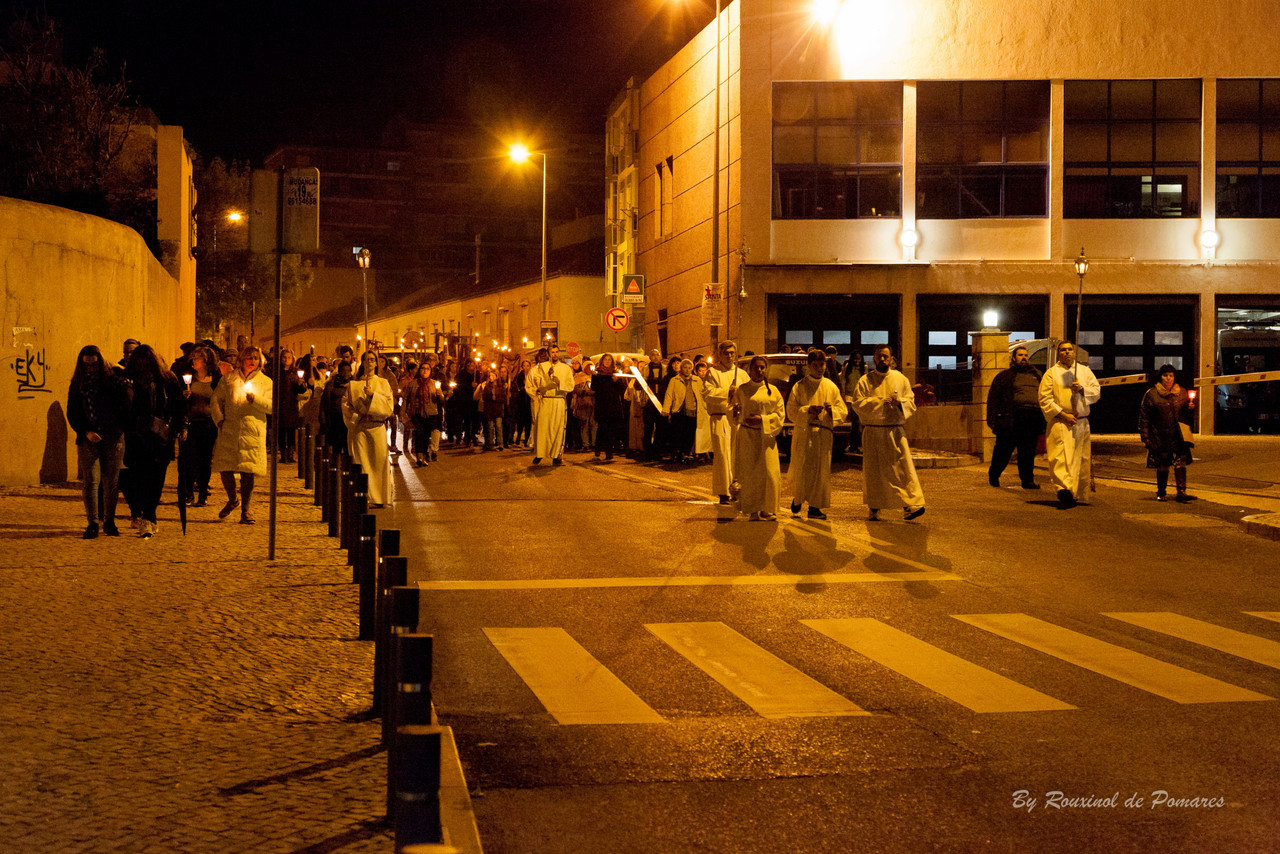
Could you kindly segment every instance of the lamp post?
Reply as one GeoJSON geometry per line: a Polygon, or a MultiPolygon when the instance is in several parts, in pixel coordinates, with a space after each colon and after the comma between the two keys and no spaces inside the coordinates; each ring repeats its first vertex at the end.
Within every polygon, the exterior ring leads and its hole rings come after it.
{"type": "Polygon", "coordinates": [[[371,253],[368,248],[362,247],[356,254],[358,264],[361,270],[364,302],[364,326],[363,339],[365,343],[365,348],[368,349],[369,345],[368,316],[368,299],[367,272],[371,262],[371,253]]]}
{"type": "MultiPolygon", "coordinates": [[[[541,247],[541,320],[545,322],[548,318],[547,269],[547,156],[545,152],[535,152],[541,156],[542,186],[541,247]]],[[[514,162],[523,163],[533,154],[525,145],[517,143],[512,145],[509,149],[509,156],[514,162]]]]}
{"type": "Polygon", "coordinates": [[[1075,270],[1079,279],[1079,285],[1077,306],[1075,336],[1077,347],[1079,344],[1079,340],[1081,333],[1081,315],[1083,292],[1084,278],[1088,271],[1089,265],[1089,260],[1085,254],[1083,246],[1081,252],[1074,262],[1075,270]]]}

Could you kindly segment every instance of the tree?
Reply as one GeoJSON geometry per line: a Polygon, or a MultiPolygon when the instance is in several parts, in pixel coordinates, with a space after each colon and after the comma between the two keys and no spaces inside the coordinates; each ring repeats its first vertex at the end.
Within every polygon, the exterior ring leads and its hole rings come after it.
{"type": "Polygon", "coordinates": [[[136,107],[132,104],[123,68],[113,72],[100,49],[93,52],[82,68],[70,68],[62,62],[61,39],[56,22],[37,13],[14,21],[9,30],[8,44],[0,47],[0,64],[8,73],[0,84],[0,162],[0,195],[55,205],[119,221],[139,231],[157,257],[154,146],[144,144],[135,126],[136,107]]]}

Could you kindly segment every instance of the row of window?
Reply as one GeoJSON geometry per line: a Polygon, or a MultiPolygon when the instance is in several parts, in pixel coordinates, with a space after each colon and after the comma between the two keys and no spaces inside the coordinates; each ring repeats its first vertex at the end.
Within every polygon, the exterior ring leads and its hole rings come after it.
{"type": "MultiPolygon", "coordinates": [[[[1200,215],[1201,80],[1088,80],[1064,82],[1064,144],[1063,210],[1066,218],[1196,217],[1200,215]]],[[[917,84],[917,214],[922,218],[1041,217],[1048,215],[1050,88],[1048,81],[923,81],[917,84]]],[[[901,82],[775,82],[773,92],[774,219],[847,219],[901,216],[903,105],[901,82]]],[[[1217,84],[1216,214],[1223,217],[1280,217],[1280,79],[1219,80],[1217,84]]]]}

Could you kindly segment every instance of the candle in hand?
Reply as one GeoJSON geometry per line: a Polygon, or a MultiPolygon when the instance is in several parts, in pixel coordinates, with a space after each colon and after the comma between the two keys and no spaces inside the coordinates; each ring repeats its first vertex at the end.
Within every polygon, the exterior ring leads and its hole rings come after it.
{"type": "Polygon", "coordinates": [[[191,384],[193,377],[192,373],[184,373],[183,376],[184,383],[188,386],[191,384]]]}

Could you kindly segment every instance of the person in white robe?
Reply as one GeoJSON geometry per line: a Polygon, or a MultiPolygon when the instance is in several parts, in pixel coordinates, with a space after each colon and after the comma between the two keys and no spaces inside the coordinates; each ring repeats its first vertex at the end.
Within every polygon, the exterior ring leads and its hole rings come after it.
{"type": "Polygon", "coordinates": [[[887,344],[876,347],[873,359],[873,368],[857,382],[853,397],[854,409],[862,425],[864,501],[869,507],[869,520],[878,520],[878,510],[895,503],[903,506],[905,520],[916,519],[925,512],[925,499],[913,463],[904,425],[916,409],[914,395],[909,380],[893,367],[894,362],[891,348],[887,344]]]}
{"type": "Polygon", "coordinates": [[[703,361],[696,364],[694,368],[694,375],[701,380],[702,384],[698,386],[699,402],[693,452],[696,461],[703,462],[703,456],[711,453],[711,439],[710,418],[707,409],[705,393],[705,383],[710,367],[709,363],[703,361]]]}
{"type": "Polygon", "coordinates": [[[531,399],[537,401],[535,421],[533,465],[540,463],[544,457],[550,457],[553,465],[560,465],[565,441],[566,417],[566,401],[568,394],[574,390],[574,376],[570,367],[561,362],[558,346],[554,344],[548,348],[548,361],[541,363],[531,370],[527,382],[531,399]]]}
{"type": "Polygon", "coordinates": [[[377,374],[377,354],[367,350],[362,357],[359,372],[349,384],[342,400],[343,418],[348,430],[348,449],[352,462],[360,465],[368,478],[368,502],[370,507],[380,507],[392,502],[392,483],[386,421],[394,415],[394,401],[391,388],[387,380],[377,374]]]}
{"type": "Polygon", "coordinates": [[[714,362],[709,368],[705,381],[704,395],[707,405],[710,431],[712,460],[712,492],[719,497],[720,505],[731,504],[730,489],[734,471],[732,453],[735,423],[728,415],[738,386],[750,380],[746,372],[736,366],[736,347],[734,342],[725,340],[718,345],[714,362]]]}
{"type": "Polygon", "coordinates": [[[1046,448],[1052,484],[1058,489],[1058,499],[1063,506],[1070,507],[1087,499],[1091,486],[1091,443],[1088,417],[1092,404],[1099,401],[1101,390],[1096,377],[1087,365],[1076,362],[1074,344],[1064,341],[1058,345],[1057,354],[1058,361],[1045,372],[1039,387],[1039,403],[1048,425],[1046,448]]]}
{"type": "Polygon", "coordinates": [[[846,419],[847,408],[837,385],[825,376],[828,361],[822,351],[810,349],[806,374],[793,385],[786,406],[788,420],[792,423],[791,455],[789,467],[793,497],[790,508],[793,515],[799,514],[802,504],[808,503],[808,518],[826,519],[823,509],[831,505],[830,472],[833,449],[835,424],[846,419]]]}
{"type": "Polygon", "coordinates": [[[735,476],[741,486],[739,497],[740,509],[754,521],[772,521],[776,519],[781,493],[781,477],[776,439],[782,429],[785,419],[785,409],[781,391],[766,381],[767,361],[762,357],[754,357],[748,367],[748,381],[738,385],[729,414],[737,433],[733,457],[735,476]]]}

